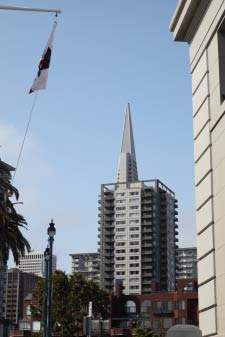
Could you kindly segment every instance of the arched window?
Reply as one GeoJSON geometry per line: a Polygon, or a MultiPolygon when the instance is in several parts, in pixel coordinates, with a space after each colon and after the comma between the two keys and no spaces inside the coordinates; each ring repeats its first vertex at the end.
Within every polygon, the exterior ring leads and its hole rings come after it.
{"type": "Polygon", "coordinates": [[[184,287],[184,292],[192,292],[193,290],[193,284],[194,283],[190,282],[184,287]]]}
{"type": "Polygon", "coordinates": [[[136,313],[136,305],[134,301],[128,300],[125,305],[125,309],[127,313],[136,313]]]}
{"type": "Polygon", "coordinates": [[[31,316],[31,306],[28,304],[26,308],[26,314],[27,316],[31,316]]]}
{"type": "Polygon", "coordinates": [[[142,302],[141,307],[141,313],[148,313],[150,312],[151,302],[150,300],[144,300],[146,301],[142,302]]]}

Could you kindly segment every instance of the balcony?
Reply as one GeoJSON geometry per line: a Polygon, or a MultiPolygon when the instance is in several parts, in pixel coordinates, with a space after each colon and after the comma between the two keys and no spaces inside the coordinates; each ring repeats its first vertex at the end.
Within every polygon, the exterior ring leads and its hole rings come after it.
{"type": "Polygon", "coordinates": [[[114,195],[104,195],[104,200],[108,200],[106,201],[110,200],[110,201],[114,200],[114,195]]]}
{"type": "Polygon", "coordinates": [[[150,257],[143,257],[142,260],[142,262],[152,262],[152,258],[150,257]]]}
{"type": "Polygon", "coordinates": [[[142,213],[142,218],[145,219],[149,219],[153,217],[153,214],[151,212],[147,213],[142,212],[144,213],[142,213]]]}
{"type": "Polygon", "coordinates": [[[148,248],[152,247],[152,243],[142,243],[141,247],[144,248],[148,248]]]}
{"type": "Polygon", "coordinates": [[[108,251],[104,253],[104,257],[108,257],[109,259],[109,257],[113,258],[114,257],[114,253],[108,251]]]}

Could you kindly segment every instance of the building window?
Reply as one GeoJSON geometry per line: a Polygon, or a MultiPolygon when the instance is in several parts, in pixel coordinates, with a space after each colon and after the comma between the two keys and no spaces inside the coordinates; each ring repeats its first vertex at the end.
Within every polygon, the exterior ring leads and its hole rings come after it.
{"type": "Polygon", "coordinates": [[[136,285],[129,286],[129,289],[132,290],[138,290],[139,288],[139,286],[137,285],[136,285]]]}
{"type": "Polygon", "coordinates": [[[151,321],[149,320],[144,320],[143,323],[143,328],[150,329],[151,327],[151,321]]]}
{"type": "Polygon", "coordinates": [[[120,249],[116,250],[116,253],[121,254],[122,253],[126,253],[126,250],[124,249],[120,249]]]}
{"type": "Polygon", "coordinates": [[[130,206],[129,209],[132,210],[139,209],[139,205],[132,205],[134,206],[130,206]]]}
{"type": "Polygon", "coordinates": [[[116,202],[117,204],[126,203],[126,199],[117,199],[116,202]]]}
{"type": "Polygon", "coordinates": [[[139,195],[139,191],[133,191],[128,194],[130,195],[139,195]]]}
{"type": "Polygon", "coordinates": [[[153,312],[157,314],[157,313],[161,313],[162,311],[162,302],[160,301],[156,301],[154,302],[153,303],[153,312]]]}
{"type": "Polygon", "coordinates": [[[139,219],[134,219],[136,220],[130,220],[129,223],[131,224],[135,224],[139,223],[139,219]]]}
{"type": "Polygon", "coordinates": [[[173,310],[173,305],[172,301],[167,301],[169,302],[164,302],[163,305],[163,312],[166,313],[171,313],[173,310]]]}
{"type": "Polygon", "coordinates": [[[126,210],[126,206],[122,206],[120,207],[115,207],[117,208],[115,209],[119,211],[126,210]]]}
{"type": "Polygon", "coordinates": [[[128,313],[136,313],[136,305],[134,301],[128,300],[125,305],[125,311],[128,313]]]}
{"type": "Polygon", "coordinates": [[[126,195],[126,193],[124,192],[119,192],[121,193],[116,193],[117,198],[118,197],[122,197],[126,195]]]}
{"type": "Polygon", "coordinates": [[[128,200],[130,201],[128,202],[133,203],[138,203],[139,202],[139,198],[132,198],[128,200]]]}
{"type": "Polygon", "coordinates": [[[115,275],[125,275],[125,271],[119,271],[115,273],[117,274],[115,275]]]}
{"type": "Polygon", "coordinates": [[[153,324],[153,328],[156,330],[160,330],[162,327],[162,319],[154,319],[153,324]]]}
{"type": "Polygon", "coordinates": [[[120,220],[122,221],[116,221],[116,225],[121,225],[126,224],[126,221],[124,220],[120,220]]]}
{"type": "Polygon", "coordinates": [[[130,227],[129,230],[132,231],[138,231],[139,229],[139,227],[130,227]]]}
{"type": "Polygon", "coordinates": [[[116,242],[116,246],[125,246],[125,242],[116,242]]]}
{"type": "Polygon", "coordinates": [[[130,245],[139,245],[139,241],[132,241],[131,240],[130,245]]]}
{"type": "Polygon", "coordinates": [[[126,265],[124,264],[116,264],[116,268],[125,268],[126,265]]]}
{"type": "Polygon", "coordinates": [[[116,214],[117,219],[119,217],[126,217],[126,213],[119,213],[121,214],[116,214]]]}
{"type": "Polygon", "coordinates": [[[130,234],[130,238],[139,238],[139,234],[130,234]]]}
{"type": "Polygon", "coordinates": [[[117,256],[116,259],[117,261],[121,261],[125,260],[125,257],[123,256],[117,256]]]}
{"type": "Polygon", "coordinates": [[[185,310],[185,301],[184,300],[180,300],[176,302],[176,309],[181,310],[185,310]]]}
{"type": "Polygon", "coordinates": [[[116,228],[116,232],[124,232],[125,230],[125,228],[123,227],[121,228],[116,228]]]}
{"type": "Polygon", "coordinates": [[[139,263],[132,263],[128,266],[131,268],[138,268],[139,267],[139,263]]]}
{"type": "Polygon", "coordinates": [[[169,329],[173,324],[173,322],[172,318],[164,318],[163,321],[163,326],[165,329],[169,329]]]}
{"type": "Polygon", "coordinates": [[[186,322],[185,323],[185,318],[183,317],[178,317],[180,318],[175,318],[175,324],[185,324],[186,322]]]}
{"type": "Polygon", "coordinates": [[[116,235],[116,239],[125,239],[126,237],[126,235],[116,235]]]}
{"type": "Polygon", "coordinates": [[[31,316],[31,306],[28,304],[26,308],[26,314],[27,316],[31,316]]]}
{"type": "Polygon", "coordinates": [[[130,256],[129,259],[132,260],[139,260],[139,256],[130,256]]]}
{"type": "Polygon", "coordinates": [[[128,273],[131,275],[138,275],[139,274],[139,270],[132,270],[128,273]]]}
{"type": "Polygon", "coordinates": [[[139,249],[130,249],[129,252],[132,253],[138,253],[139,251],[139,249]]]}
{"type": "Polygon", "coordinates": [[[130,277],[129,282],[133,283],[134,282],[139,282],[139,278],[131,278],[130,277]]]}
{"type": "Polygon", "coordinates": [[[225,56],[225,21],[223,21],[218,33],[218,48],[219,66],[219,76],[220,86],[220,90],[221,104],[225,99],[225,66],[224,62],[225,56]]]}
{"type": "Polygon", "coordinates": [[[129,216],[132,217],[138,217],[139,215],[139,213],[137,212],[133,213],[130,213],[129,216]]]}
{"type": "Polygon", "coordinates": [[[141,313],[149,313],[150,311],[151,305],[151,301],[147,300],[143,301],[145,302],[142,302],[141,307],[141,313]]]}

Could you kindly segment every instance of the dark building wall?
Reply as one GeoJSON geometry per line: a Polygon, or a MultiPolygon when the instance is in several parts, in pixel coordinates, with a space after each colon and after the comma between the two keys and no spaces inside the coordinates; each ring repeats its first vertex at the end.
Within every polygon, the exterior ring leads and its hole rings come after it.
{"type": "Polygon", "coordinates": [[[6,293],[5,314],[5,318],[9,320],[14,324],[18,324],[20,319],[22,319],[23,315],[23,303],[24,299],[28,294],[28,293],[32,292],[35,287],[37,283],[41,278],[34,274],[24,273],[18,269],[14,268],[8,270],[7,274],[6,293]]]}

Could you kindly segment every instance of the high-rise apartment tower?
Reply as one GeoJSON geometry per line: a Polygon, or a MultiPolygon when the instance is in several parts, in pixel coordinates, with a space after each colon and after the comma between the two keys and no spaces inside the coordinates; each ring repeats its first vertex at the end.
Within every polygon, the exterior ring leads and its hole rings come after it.
{"type": "Polygon", "coordinates": [[[188,248],[178,248],[176,251],[176,266],[177,268],[176,273],[176,277],[177,279],[190,278],[197,278],[197,248],[195,247],[192,247],[188,248]]]}
{"type": "Polygon", "coordinates": [[[99,284],[100,280],[100,257],[99,253],[94,252],[96,253],[87,253],[69,254],[72,258],[72,273],[76,273],[80,274],[87,280],[92,280],[99,284]]]}
{"type": "Polygon", "coordinates": [[[119,160],[118,174],[116,183],[105,184],[101,185],[101,192],[99,200],[100,206],[99,220],[100,267],[100,272],[101,286],[113,292],[117,279],[123,282],[124,290],[124,294],[151,293],[151,280],[157,282],[159,290],[168,290],[173,291],[175,287],[175,255],[177,228],[177,201],[174,194],[171,190],[158,180],[138,180],[138,175],[134,143],[131,119],[130,107],[128,103],[126,109],[121,150],[119,160]]]}

